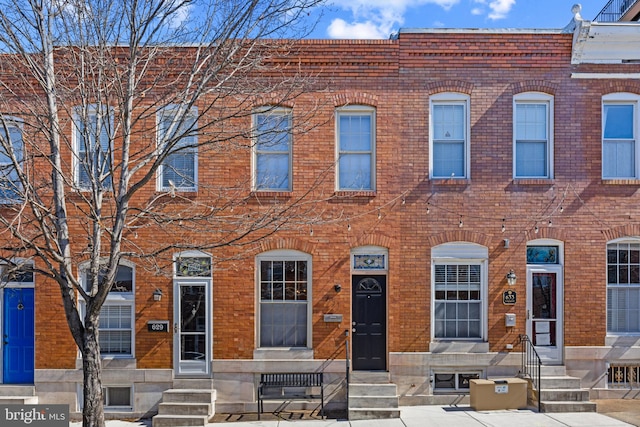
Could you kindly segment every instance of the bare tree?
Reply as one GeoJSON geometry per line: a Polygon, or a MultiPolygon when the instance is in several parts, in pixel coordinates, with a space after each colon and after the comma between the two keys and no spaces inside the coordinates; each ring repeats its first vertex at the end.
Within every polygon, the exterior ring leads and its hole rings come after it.
{"type": "Polygon", "coordinates": [[[213,183],[194,177],[198,159],[250,148],[256,138],[268,146],[281,144],[282,133],[302,131],[313,122],[297,116],[295,129],[285,114],[279,114],[279,105],[289,105],[308,88],[309,76],[301,76],[287,60],[294,53],[295,39],[305,34],[308,12],[322,0],[81,0],[1,0],[0,5],[0,200],[0,221],[4,228],[1,257],[7,274],[27,269],[18,259],[36,260],[28,268],[58,283],[69,328],[82,357],[84,377],[83,426],[104,426],[98,327],[100,310],[116,279],[117,268],[122,258],[141,258],[160,269],[163,257],[173,251],[193,248],[209,250],[228,245],[249,245],[281,229],[310,221],[317,214],[306,192],[293,200],[247,205],[249,182],[213,183]],[[78,259],[87,261],[87,284],[78,279],[78,259]],[[156,238],[139,248],[135,236],[151,231],[156,238]],[[256,105],[262,104],[261,121],[250,121],[256,105]],[[86,309],[79,312],[79,299],[86,309]]]}

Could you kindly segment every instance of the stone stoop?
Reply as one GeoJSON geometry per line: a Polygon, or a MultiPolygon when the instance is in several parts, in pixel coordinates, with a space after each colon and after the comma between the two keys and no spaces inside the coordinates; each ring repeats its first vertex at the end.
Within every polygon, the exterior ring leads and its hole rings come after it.
{"type": "Polygon", "coordinates": [[[388,372],[354,372],[350,377],[348,401],[349,399],[348,420],[355,420],[390,419],[400,417],[399,400],[397,392],[397,386],[390,382],[390,377],[388,372]]]}
{"type": "Polygon", "coordinates": [[[541,388],[540,392],[541,406],[541,412],[551,413],[566,412],[596,412],[596,402],[589,402],[589,391],[581,388],[581,379],[566,375],[566,366],[541,366],[541,388]]]}
{"type": "Polygon", "coordinates": [[[0,385],[0,404],[18,404],[22,405],[29,404],[29,405],[38,404],[38,397],[35,393],[35,386],[19,385],[0,385]]]}
{"type": "Polygon", "coordinates": [[[187,426],[192,427],[201,426],[205,426],[212,420],[215,413],[216,390],[188,389],[170,389],[163,392],[162,402],[158,406],[158,414],[152,418],[152,423],[153,427],[172,427],[187,426]]]}

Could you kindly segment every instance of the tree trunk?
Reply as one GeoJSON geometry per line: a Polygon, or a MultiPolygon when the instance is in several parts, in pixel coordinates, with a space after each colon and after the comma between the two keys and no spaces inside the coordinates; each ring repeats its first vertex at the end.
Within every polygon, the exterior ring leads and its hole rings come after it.
{"type": "Polygon", "coordinates": [[[104,417],[103,394],[101,378],[101,362],[100,349],[98,343],[98,323],[96,318],[92,323],[87,317],[85,325],[82,353],[83,363],[83,400],[84,404],[83,411],[83,427],[104,427],[104,417]]]}

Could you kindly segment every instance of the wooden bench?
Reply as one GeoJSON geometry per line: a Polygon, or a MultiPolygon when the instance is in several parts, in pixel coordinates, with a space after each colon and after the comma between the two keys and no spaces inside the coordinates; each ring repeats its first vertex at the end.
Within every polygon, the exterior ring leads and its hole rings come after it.
{"type": "Polygon", "coordinates": [[[261,374],[257,392],[258,400],[258,420],[264,411],[264,400],[280,400],[284,402],[292,400],[313,400],[320,399],[321,415],[324,419],[324,405],[323,372],[315,373],[263,373],[261,374]]]}

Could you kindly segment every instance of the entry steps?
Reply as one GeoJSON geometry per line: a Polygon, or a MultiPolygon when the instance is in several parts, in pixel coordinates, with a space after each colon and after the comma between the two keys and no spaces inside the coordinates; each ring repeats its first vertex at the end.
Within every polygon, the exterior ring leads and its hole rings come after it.
{"type": "Polygon", "coordinates": [[[18,404],[22,405],[29,404],[29,405],[38,404],[38,396],[35,395],[35,386],[21,385],[0,385],[0,404],[6,405],[9,404],[18,404]]]}
{"type": "Polygon", "coordinates": [[[566,372],[566,366],[562,365],[553,366],[544,364],[541,368],[541,388],[540,392],[541,406],[541,412],[553,413],[564,412],[596,412],[596,402],[589,402],[589,391],[585,389],[581,388],[581,382],[580,378],[569,376],[566,372]]]}
{"type": "Polygon", "coordinates": [[[348,399],[348,420],[355,420],[390,419],[400,417],[399,400],[396,385],[390,382],[390,376],[388,372],[381,372],[373,371],[369,372],[361,371],[353,371],[350,376],[348,399]]]}
{"type": "Polygon", "coordinates": [[[153,417],[152,422],[153,427],[205,426],[212,420],[215,410],[216,391],[212,389],[170,389],[163,392],[162,401],[158,407],[158,414],[153,417]]]}

